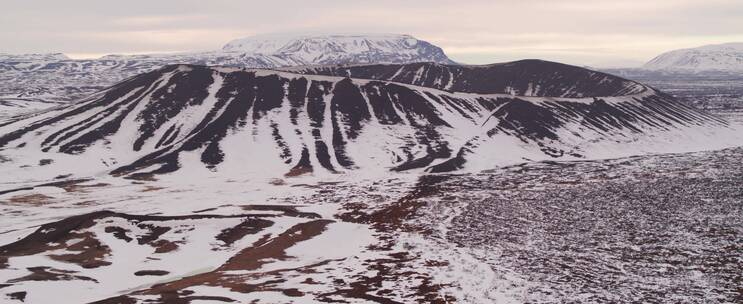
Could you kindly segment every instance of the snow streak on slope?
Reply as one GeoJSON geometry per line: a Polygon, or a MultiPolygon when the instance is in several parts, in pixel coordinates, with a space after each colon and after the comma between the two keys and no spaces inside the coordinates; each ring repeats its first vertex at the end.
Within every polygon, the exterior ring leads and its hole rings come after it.
{"type": "Polygon", "coordinates": [[[391,171],[426,170],[432,172],[491,169],[496,166],[536,160],[567,160],[616,157],[652,153],[702,150],[729,146],[739,143],[740,135],[723,120],[679,103],[669,96],[634,82],[574,67],[538,61],[524,61],[503,65],[457,68],[428,64],[356,67],[350,68],[375,80],[285,72],[176,65],[132,78],[96,95],[68,107],[0,122],[0,147],[4,158],[10,160],[2,165],[21,179],[50,179],[60,175],[87,175],[107,172],[138,176],[176,172],[185,168],[205,168],[209,171],[238,176],[294,176],[304,174],[322,175],[354,171],[370,175],[391,171]],[[448,91],[439,89],[441,76],[455,74],[448,91]],[[410,70],[428,71],[415,78],[400,77],[410,70]],[[389,82],[378,70],[394,72],[396,82],[389,82]],[[492,78],[494,86],[490,87],[478,80],[482,74],[492,78]],[[86,160],[86,169],[79,168],[80,160],[86,160]]]}
{"type": "Polygon", "coordinates": [[[651,70],[662,70],[684,72],[694,72],[696,73],[708,71],[737,72],[743,72],[743,43],[726,43],[728,44],[709,45],[696,48],[675,50],[661,54],[644,65],[643,68],[651,70]]]}
{"type": "Polygon", "coordinates": [[[633,95],[644,92],[647,88],[639,83],[599,72],[553,62],[538,60],[523,60],[513,62],[479,66],[450,65],[431,63],[391,64],[313,67],[297,67],[281,68],[283,70],[306,74],[311,74],[391,81],[438,89],[443,91],[485,94],[505,94],[523,96],[562,97],[591,97],[633,95]]]}

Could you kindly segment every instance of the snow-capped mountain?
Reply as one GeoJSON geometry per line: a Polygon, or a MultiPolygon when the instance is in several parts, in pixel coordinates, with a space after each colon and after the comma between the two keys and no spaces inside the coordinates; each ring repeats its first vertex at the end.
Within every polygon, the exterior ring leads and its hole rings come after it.
{"type": "Polygon", "coordinates": [[[724,120],[681,104],[671,97],[635,82],[574,66],[531,60],[483,66],[450,66],[431,63],[395,64],[324,68],[293,68],[285,71],[174,65],[131,78],[70,106],[14,118],[0,124],[0,146],[7,165],[1,165],[18,177],[50,179],[60,175],[85,175],[109,172],[118,175],[144,176],[181,172],[197,172],[246,178],[336,174],[346,172],[361,172],[366,175],[423,170],[430,172],[485,169],[527,161],[608,158],[649,153],[692,151],[732,145],[740,136],[724,120]]]}
{"type": "Polygon", "coordinates": [[[274,35],[258,36],[234,40],[225,45],[222,50],[226,52],[231,52],[272,55],[289,58],[307,64],[324,65],[358,63],[398,63],[421,62],[454,63],[444,53],[442,49],[427,42],[419,40],[409,35],[385,35],[374,34],[370,35],[336,35],[280,36],[274,35]]]}
{"type": "Polygon", "coordinates": [[[0,118],[44,106],[50,102],[63,102],[78,99],[130,77],[157,69],[170,64],[191,64],[217,66],[260,68],[268,68],[307,65],[333,65],[344,64],[424,62],[453,63],[440,48],[408,35],[389,35],[259,36],[232,41],[219,50],[207,52],[139,55],[108,55],[97,59],[73,60],[61,54],[0,55],[0,102],[7,105],[0,113],[0,118]]]}
{"type": "Polygon", "coordinates": [[[682,49],[672,51],[661,54],[644,65],[643,68],[651,70],[665,70],[683,72],[703,72],[712,71],[735,72],[743,72],[743,43],[726,43],[728,44],[708,45],[696,48],[682,49]]]}

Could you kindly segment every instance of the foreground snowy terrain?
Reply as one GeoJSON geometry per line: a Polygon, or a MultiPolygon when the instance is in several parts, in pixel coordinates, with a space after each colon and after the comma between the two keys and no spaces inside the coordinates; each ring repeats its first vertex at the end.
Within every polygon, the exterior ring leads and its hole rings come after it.
{"type": "Polygon", "coordinates": [[[380,180],[357,180],[345,175],[321,182],[312,179],[236,180],[130,180],[104,176],[2,193],[2,209],[0,277],[4,301],[34,303],[131,303],[150,300],[146,303],[194,302],[205,301],[273,303],[334,302],[338,301],[399,303],[456,301],[460,303],[585,302],[641,302],[686,303],[735,302],[741,300],[740,275],[743,235],[739,163],[743,160],[743,151],[737,149],[583,162],[530,163],[473,174],[443,175],[402,175],[380,180]]]}
{"type": "Polygon", "coordinates": [[[134,77],[67,105],[0,120],[0,216],[0,300],[10,303],[495,303],[735,302],[741,300],[741,176],[743,134],[738,124],[688,105],[649,85],[581,68],[536,59],[481,66],[465,66],[431,63],[384,64],[257,69],[172,65],[134,77]]]}

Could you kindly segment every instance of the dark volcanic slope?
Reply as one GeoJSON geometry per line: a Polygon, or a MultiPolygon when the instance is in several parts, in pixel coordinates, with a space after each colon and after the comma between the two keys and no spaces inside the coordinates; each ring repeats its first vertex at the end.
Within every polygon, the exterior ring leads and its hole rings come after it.
{"type": "Polygon", "coordinates": [[[578,98],[582,97],[617,96],[636,94],[646,91],[646,87],[638,83],[607,74],[569,65],[539,60],[523,60],[514,62],[478,66],[448,65],[433,63],[391,64],[297,68],[290,69],[299,73],[392,81],[449,91],[485,94],[510,94],[520,96],[560,97],[578,98]]]}
{"type": "Polygon", "coordinates": [[[466,168],[479,169],[528,160],[608,157],[657,152],[672,152],[680,142],[682,149],[705,149],[727,143],[703,142],[718,132],[732,132],[722,120],[679,103],[669,96],[627,80],[575,67],[540,61],[524,61],[484,67],[458,67],[427,64],[358,66],[348,68],[353,77],[391,79],[395,82],[260,70],[249,70],[183,65],[171,66],[132,78],[71,106],[0,122],[0,149],[14,166],[45,167],[53,176],[66,174],[84,159],[87,168],[110,170],[117,174],[142,173],[168,173],[197,162],[213,171],[230,170],[240,173],[297,175],[312,172],[337,172],[357,169],[398,171],[422,168],[437,172],[466,168]]]}

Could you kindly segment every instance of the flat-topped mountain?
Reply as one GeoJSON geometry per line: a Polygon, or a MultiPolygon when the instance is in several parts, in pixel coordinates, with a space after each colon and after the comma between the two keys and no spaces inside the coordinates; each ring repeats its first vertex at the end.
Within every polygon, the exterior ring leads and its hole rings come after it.
{"type": "Polygon", "coordinates": [[[674,50],[661,54],[644,65],[642,68],[652,70],[662,70],[682,72],[705,72],[712,71],[735,72],[743,72],[743,43],[725,43],[727,44],[708,45],[695,48],[674,50]]]}
{"type": "Polygon", "coordinates": [[[422,62],[454,63],[444,53],[442,49],[425,41],[419,40],[409,35],[383,34],[373,34],[369,35],[300,35],[296,36],[284,35],[265,35],[234,40],[226,44],[222,50],[226,52],[233,52],[272,55],[291,58],[296,61],[300,61],[306,64],[326,65],[372,63],[399,63],[422,62]]]}

